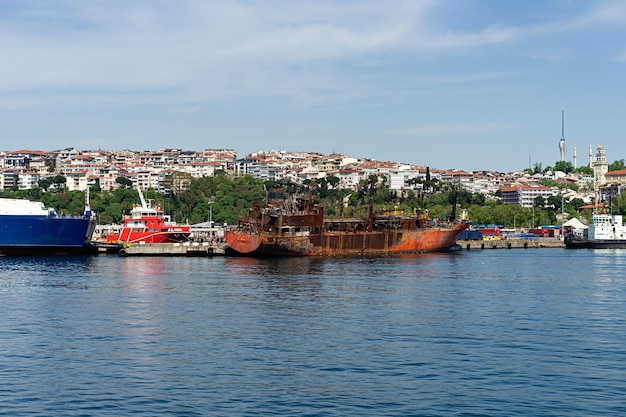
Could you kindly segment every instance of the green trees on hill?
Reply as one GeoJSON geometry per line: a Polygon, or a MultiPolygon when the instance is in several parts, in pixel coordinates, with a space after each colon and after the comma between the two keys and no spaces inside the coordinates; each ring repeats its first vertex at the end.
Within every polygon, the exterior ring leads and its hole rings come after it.
{"type": "MultiPolygon", "coordinates": [[[[262,181],[254,179],[250,176],[234,178],[223,173],[219,173],[212,177],[205,177],[198,179],[193,179],[189,190],[165,195],[160,194],[152,189],[142,191],[146,200],[154,207],[159,206],[176,222],[193,224],[208,221],[210,212],[215,222],[233,224],[241,217],[245,216],[249,208],[256,204],[264,203],[265,194],[262,181]]],[[[124,212],[129,213],[133,206],[141,203],[136,189],[119,188],[112,191],[92,192],[90,196],[92,209],[98,213],[100,223],[120,223],[124,212]]]]}
{"type": "MultiPolygon", "coordinates": [[[[152,189],[143,191],[144,198],[155,207],[159,206],[177,222],[199,223],[209,220],[209,213],[212,212],[214,221],[232,224],[245,215],[252,205],[264,202],[265,196],[263,181],[247,176],[235,178],[219,172],[213,177],[206,177],[192,180],[190,190],[166,195],[162,195],[152,189]]],[[[110,191],[102,191],[97,187],[92,187],[90,194],[90,206],[98,215],[100,224],[121,223],[123,214],[131,211],[134,205],[140,205],[140,199],[137,190],[124,186],[125,182],[120,182],[120,187],[110,191]]],[[[42,201],[46,207],[55,207],[58,213],[79,215],[83,213],[86,193],[78,191],[68,191],[64,189],[57,189],[46,192],[40,187],[27,190],[6,190],[0,193],[0,197],[15,198],[23,198],[36,201],[42,201]]]]}
{"type": "Polygon", "coordinates": [[[187,220],[191,223],[196,223],[208,221],[209,213],[212,212],[213,220],[220,223],[225,222],[229,224],[234,224],[240,218],[245,216],[250,208],[255,204],[262,204],[265,200],[265,192],[262,180],[256,179],[249,175],[238,178],[234,178],[222,172],[212,177],[206,177],[192,180],[190,191],[171,196],[174,210],[178,220],[187,220]]]}
{"type": "MultiPolygon", "coordinates": [[[[440,184],[429,184],[429,193],[410,190],[398,193],[390,189],[386,177],[371,175],[359,183],[355,190],[338,188],[339,179],[331,176],[326,178],[305,181],[302,185],[288,185],[292,191],[315,196],[318,202],[323,205],[328,217],[366,216],[369,212],[369,205],[372,200],[375,212],[391,212],[409,214],[428,211],[430,218],[448,219],[453,213],[453,203],[456,203],[456,217],[460,216],[461,209],[465,209],[475,224],[499,224],[508,227],[529,227],[542,224],[555,224],[561,209],[561,198],[537,201],[534,209],[513,205],[504,205],[499,202],[457,187],[444,187],[440,184]]],[[[208,221],[210,212],[215,223],[235,224],[255,204],[262,204],[265,199],[265,188],[281,184],[276,182],[265,182],[250,176],[234,177],[218,171],[215,176],[191,179],[188,190],[162,195],[151,189],[143,191],[145,199],[155,206],[159,206],[177,222],[193,224],[208,221]]],[[[90,207],[98,213],[100,224],[121,223],[123,213],[130,213],[133,206],[141,203],[137,191],[129,187],[121,180],[119,189],[103,191],[93,186],[90,192],[90,207]]],[[[25,190],[5,190],[0,196],[43,201],[46,206],[56,208],[59,213],[82,214],[84,206],[84,193],[50,186],[47,192],[42,187],[25,190]]],[[[565,208],[570,217],[577,216],[577,209],[583,201],[576,201],[566,204],[565,208]]],[[[626,199],[614,201],[614,207],[626,212],[626,199]]]]}
{"type": "Polygon", "coordinates": [[[608,172],[613,171],[626,169],[626,167],[624,159],[620,159],[615,161],[608,166],[608,172]]]}

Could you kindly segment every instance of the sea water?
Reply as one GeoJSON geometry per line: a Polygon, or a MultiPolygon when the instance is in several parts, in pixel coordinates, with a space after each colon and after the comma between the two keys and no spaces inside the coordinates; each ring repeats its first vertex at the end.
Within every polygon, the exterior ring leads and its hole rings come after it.
{"type": "Polygon", "coordinates": [[[0,258],[0,415],[21,416],[93,415],[124,416],[287,415],[291,416],[406,415],[448,416],[453,415],[563,415],[626,415],[626,250],[520,249],[475,251],[383,258],[143,258],[108,256],[73,258],[0,258]]]}

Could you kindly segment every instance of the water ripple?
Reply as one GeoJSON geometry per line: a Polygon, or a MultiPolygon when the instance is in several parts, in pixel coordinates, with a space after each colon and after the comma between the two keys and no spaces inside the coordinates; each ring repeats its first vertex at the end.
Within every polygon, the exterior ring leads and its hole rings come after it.
{"type": "Polygon", "coordinates": [[[623,339],[626,329],[626,260],[614,251],[571,251],[552,250],[482,251],[373,259],[341,258],[248,259],[244,258],[5,258],[0,264],[0,352],[0,415],[243,415],[301,415],[305,416],[388,415],[472,416],[477,415],[625,415],[621,399],[626,388],[626,352],[623,339]]]}

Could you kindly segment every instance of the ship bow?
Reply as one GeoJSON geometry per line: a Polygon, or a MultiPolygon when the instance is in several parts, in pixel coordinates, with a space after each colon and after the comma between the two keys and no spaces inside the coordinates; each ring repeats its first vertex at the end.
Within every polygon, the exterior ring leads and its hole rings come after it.
{"type": "Polygon", "coordinates": [[[240,254],[249,254],[255,252],[260,246],[262,242],[261,236],[238,232],[236,231],[225,231],[224,237],[229,248],[240,254]]]}

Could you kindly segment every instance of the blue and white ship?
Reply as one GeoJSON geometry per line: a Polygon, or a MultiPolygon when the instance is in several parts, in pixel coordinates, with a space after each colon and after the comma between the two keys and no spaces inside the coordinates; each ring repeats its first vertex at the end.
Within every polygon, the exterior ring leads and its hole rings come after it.
{"type": "Polygon", "coordinates": [[[68,255],[89,253],[92,249],[91,244],[91,238],[96,225],[96,217],[87,204],[83,216],[59,215],[54,208],[46,208],[43,203],[20,199],[0,198],[0,255],[68,255]]]}
{"type": "Polygon", "coordinates": [[[619,214],[594,213],[592,216],[592,222],[586,231],[580,236],[570,234],[565,237],[565,243],[567,248],[583,248],[606,249],[617,248],[622,249],[626,248],[626,227],[623,222],[623,216],[619,214]]]}

